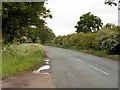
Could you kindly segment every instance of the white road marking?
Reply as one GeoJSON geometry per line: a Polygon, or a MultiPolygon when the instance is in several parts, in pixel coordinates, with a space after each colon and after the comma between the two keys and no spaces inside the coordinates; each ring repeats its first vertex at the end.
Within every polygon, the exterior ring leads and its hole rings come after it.
{"type": "Polygon", "coordinates": [[[50,69],[50,65],[45,65],[41,67],[36,71],[39,72],[43,70],[50,69]]]}
{"type": "Polygon", "coordinates": [[[48,75],[50,73],[39,73],[42,74],[48,75]]]}
{"type": "Polygon", "coordinates": [[[91,65],[88,65],[91,67],[105,74],[106,75],[110,75],[102,70],[98,69],[98,68],[91,65]]]}
{"type": "Polygon", "coordinates": [[[49,62],[45,62],[45,64],[49,64],[49,62]]]}
{"type": "Polygon", "coordinates": [[[48,62],[51,60],[47,59],[43,61],[48,62]]]}
{"type": "MultiPolygon", "coordinates": [[[[88,66],[89,66],[101,72],[106,75],[110,75],[104,71],[99,69],[96,67],[89,64],[88,66]]],[[[76,60],[81,62],[81,60],[77,58],[76,59],[76,60]]]]}
{"type": "Polygon", "coordinates": [[[81,60],[76,58],[76,60],[80,61],[81,63],[81,60]]]}
{"type": "Polygon", "coordinates": [[[47,73],[43,72],[33,71],[32,74],[44,74],[48,75],[50,73],[45,72],[47,73]]]}
{"type": "Polygon", "coordinates": [[[50,69],[50,65],[45,65],[41,67],[37,70],[32,72],[32,74],[40,74],[40,71],[50,69]]]}

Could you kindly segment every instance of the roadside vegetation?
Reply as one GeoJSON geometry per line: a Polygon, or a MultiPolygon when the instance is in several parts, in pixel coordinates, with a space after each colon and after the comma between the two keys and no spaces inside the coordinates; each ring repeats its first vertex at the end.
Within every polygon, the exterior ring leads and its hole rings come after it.
{"type": "Polygon", "coordinates": [[[119,50],[120,44],[120,38],[119,40],[120,34],[120,27],[114,27],[116,28],[108,29],[101,30],[97,32],[81,33],[83,32],[79,33],[76,33],[64,36],[59,36],[54,39],[53,44],[53,45],[64,48],[71,49],[84,52],[87,53],[96,55],[110,58],[115,59],[117,59],[118,60],[120,56],[120,48],[119,50]]]}
{"type": "MultiPolygon", "coordinates": [[[[23,72],[37,64],[41,63],[44,58],[44,51],[41,45],[41,44],[52,45],[64,48],[72,49],[88,53],[91,53],[96,55],[108,57],[112,58],[117,59],[118,56],[120,56],[120,38],[119,40],[120,34],[120,27],[110,24],[106,24],[106,26],[102,27],[103,24],[101,19],[90,12],[87,13],[82,15],[77,23],[75,27],[76,29],[76,33],[68,35],[60,36],[56,37],[52,30],[46,25],[46,18],[52,18],[52,14],[50,13],[51,11],[45,7],[46,2],[2,2],[2,4],[0,2],[0,6],[2,5],[2,8],[0,8],[0,17],[2,11],[2,22],[4,23],[2,26],[2,41],[1,39],[2,45],[2,49],[0,52],[2,56],[2,61],[0,64],[2,63],[2,77],[6,77],[10,75],[12,75],[23,72]]],[[[111,2],[107,2],[108,5],[112,4],[111,2]]]]}
{"type": "Polygon", "coordinates": [[[55,35],[52,31],[46,24],[47,24],[45,20],[47,19],[45,18],[52,18],[52,15],[50,13],[50,9],[46,9],[45,4],[45,2],[2,2],[2,23],[5,23],[2,26],[2,35],[3,43],[6,44],[17,42],[23,43],[27,41],[27,42],[31,42],[30,41],[34,43],[37,42],[43,43],[47,41],[49,41],[55,37],[55,35]]]}
{"type": "Polygon", "coordinates": [[[90,13],[83,14],[83,16],[80,16],[80,21],[78,21],[76,27],[75,25],[76,31],[78,33],[68,34],[70,35],[59,36],[54,39],[52,44],[56,46],[64,48],[71,49],[84,52],[87,53],[109,58],[116,59],[118,60],[120,56],[120,27],[109,23],[104,26],[102,26],[102,20],[96,16],[95,16],[89,12],[90,13]],[[98,23],[93,23],[96,22],[98,23]]]}
{"type": "Polygon", "coordinates": [[[21,73],[30,68],[36,65],[41,64],[44,59],[44,51],[41,45],[39,44],[28,44],[25,43],[21,44],[14,44],[5,46],[2,52],[2,77],[6,77],[7,76],[21,73]]]}
{"type": "Polygon", "coordinates": [[[12,75],[21,73],[39,64],[40,65],[44,59],[44,49],[42,48],[42,44],[44,44],[46,42],[50,42],[55,38],[55,34],[53,32],[46,24],[47,24],[45,20],[47,19],[45,18],[52,18],[52,16],[50,12],[50,9],[47,9],[45,5],[46,5],[46,2],[2,2],[2,22],[4,23],[2,26],[2,49],[0,53],[2,52],[2,77],[6,77],[12,75]]]}

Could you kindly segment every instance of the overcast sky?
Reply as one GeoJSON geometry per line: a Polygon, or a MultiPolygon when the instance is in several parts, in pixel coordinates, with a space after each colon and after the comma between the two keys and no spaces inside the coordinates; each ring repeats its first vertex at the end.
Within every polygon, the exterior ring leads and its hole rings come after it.
{"type": "Polygon", "coordinates": [[[53,16],[53,19],[47,19],[47,24],[53,31],[57,36],[60,35],[65,35],[69,34],[74,33],[76,29],[74,27],[77,23],[79,19],[79,17],[86,13],[90,12],[96,16],[97,16],[103,20],[101,21],[105,24],[104,25],[107,23],[113,23],[117,25],[118,23],[118,10],[116,5],[116,7],[114,6],[110,7],[110,6],[104,4],[104,1],[106,0],[48,0],[47,8],[50,8],[51,12],[53,16]]]}

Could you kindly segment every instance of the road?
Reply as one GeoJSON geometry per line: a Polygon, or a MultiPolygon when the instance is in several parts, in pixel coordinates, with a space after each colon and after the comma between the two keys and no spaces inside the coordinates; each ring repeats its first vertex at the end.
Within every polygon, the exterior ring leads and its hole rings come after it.
{"type": "MultiPolygon", "coordinates": [[[[42,74],[34,75],[29,72],[30,73],[27,73],[19,75],[12,76],[5,78],[2,82],[2,88],[50,88],[54,88],[54,84],[53,86],[51,78],[53,76],[51,74],[47,75],[42,74]]],[[[13,89],[15,90],[17,89],[13,89]]]]}
{"type": "Polygon", "coordinates": [[[103,58],[80,52],[69,50],[58,48],[50,46],[44,46],[45,50],[48,52],[48,56],[51,60],[51,68],[53,76],[53,81],[55,85],[56,88],[118,88],[118,61],[110,59],[103,58]]]}
{"type": "MultiPolygon", "coordinates": [[[[41,68],[43,69],[38,73],[38,71],[35,71],[46,65],[49,65],[49,63],[46,64],[45,62],[47,61],[44,61],[44,62],[37,65],[32,68],[31,68],[25,72],[20,74],[12,75],[8,77],[3,78],[2,83],[1,80],[0,81],[0,87],[1,89],[1,84],[2,84],[2,88],[51,88],[55,88],[55,87],[52,81],[52,76],[50,68],[49,69],[45,69],[41,68]],[[45,74],[46,73],[48,74],[45,74]]],[[[46,57],[45,60],[48,60],[46,57]]],[[[13,89],[15,90],[17,89],[13,89]]]]}

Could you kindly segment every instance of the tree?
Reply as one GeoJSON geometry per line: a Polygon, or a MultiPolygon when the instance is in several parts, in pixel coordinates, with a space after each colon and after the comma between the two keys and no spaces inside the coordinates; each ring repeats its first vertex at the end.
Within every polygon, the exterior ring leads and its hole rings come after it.
{"type": "Polygon", "coordinates": [[[42,28],[44,29],[39,30],[38,36],[42,44],[47,43],[45,42],[50,42],[51,41],[56,37],[52,30],[46,26],[47,27],[42,28]]]}
{"type": "Polygon", "coordinates": [[[0,0],[0,16],[2,13],[2,2],[0,0]]]}
{"type": "Polygon", "coordinates": [[[76,30],[77,33],[82,32],[87,33],[85,32],[97,31],[101,29],[99,28],[101,28],[103,24],[101,19],[99,17],[95,16],[92,14],[90,13],[92,12],[87,12],[89,13],[84,14],[81,16],[80,17],[80,21],[78,21],[76,26],[74,27],[78,30],[76,30]]]}
{"type": "Polygon", "coordinates": [[[5,42],[10,42],[12,43],[17,36],[17,39],[19,35],[19,39],[21,37],[23,37],[24,33],[20,35],[18,34],[22,32],[20,31],[31,26],[32,25],[33,25],[37,27],[41,28],[45,27],[46,21],[45,23],[45,18],[50,17],[50,18],[52,17],[50,13],[50,10],[48,9],[46,9],[45,5],[44,7],[44,2],[3,2],[2,5],[3,5],[2,10],[2,30],[3,38],[5,42]]]}
{"type": "Polygon", "coordinates": [[[109,23],[108,23],[104,26],[102,27],[104,28],[111,29],[116,27],[115,24],[109,23]]]}
{"type": "MultiPolygon", "coordinates": [[[[117,6],[117,2],[116,4],[115,0],[105,0],[105,4],[106,4],[110,6],[114,5],[117,6]]],[[[116,0],[118,1],[118,15],[120,12],[120,0],[116,0]]],[[[120,20],[118,20],[118,24],[120,27],[120,20]]],[[[118,17],[118,19],[119,19],[119,18],[118,17]]]]}
{"type": "MultiPolygon", "coordinates": [[[[111,6],[113,5],[117,6],[117,2],[116,4],[115,0],[105,0],[105,4],[107,4],[111,6]]],[[[120,3],[120,0],[119,1],[120,3]]]]}

